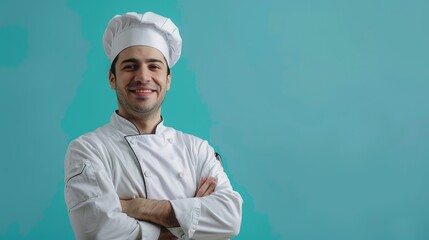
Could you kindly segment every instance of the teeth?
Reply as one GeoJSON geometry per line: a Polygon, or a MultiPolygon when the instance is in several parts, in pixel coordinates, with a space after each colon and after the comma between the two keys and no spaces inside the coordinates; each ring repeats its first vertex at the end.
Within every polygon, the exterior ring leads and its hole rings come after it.
{"type": "Polygon", "coordinates": [[[153,91],[151,90],[135,90],[135,92],[140,93],[148,93],[153,91]]]}

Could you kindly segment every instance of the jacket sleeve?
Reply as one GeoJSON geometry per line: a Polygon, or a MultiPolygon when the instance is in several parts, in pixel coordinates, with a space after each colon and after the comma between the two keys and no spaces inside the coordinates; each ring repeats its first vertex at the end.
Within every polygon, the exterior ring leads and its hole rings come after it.
{"type": "Polygon", "coordinates": [[[79,138],[71,143],[68,149],[65,160],[65,199],[70,219],[75,235],[76,239],[158,239],[160,231],[160,227],[148,222],[140,221],[129,217],[121,211],[120,201],[113,184],[107,167],[103,163],[97,150],[85,140],[79,138]]]}
{"type": "Polygon", "coordinates": [[[215,192],[208,196],[197,198],[188,198],[184,199],[170,200],[177,219],[181,227],[168,229],[174,234],[181,239],[227,239],[238,235],[240,229],[242,214],[242,199],[239,193],[234,191],[220,161],[216,159],[215,153],[212,147],[211,148],[205,140],[196,149],[197,152],[198,180],[203,176],[214,176],[217,182],[215,192]]]}

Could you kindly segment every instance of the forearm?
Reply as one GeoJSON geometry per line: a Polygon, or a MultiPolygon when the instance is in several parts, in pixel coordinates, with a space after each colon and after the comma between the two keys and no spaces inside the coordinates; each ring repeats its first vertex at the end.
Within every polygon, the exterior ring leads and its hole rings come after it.
{"type": "Polygon", "coordinates": [[[182,230],[174,233],[176,236],[180,236],[186,239],[227,239],[235,237],[239,233],[240,229],[242,214],[242,199],[239,193],[235,192],[232,188],[229,181],[220,164],[216,161],[215,164],[209,164],[210,168],[207,175],[210,176],[215,176],[215,178],[208,178],[216,181],[216,187],[214,192],[202,197],[192,198],[178,199],[170,201],[182,230]]]}
{"type": "Polygon", "coordinates": [[[74,230],[76,239],[156,239],[160,232],[160,228],[158,225],[147,222],[138,221],[118,211],[108,211],[104,208],[99,208],[100,202],[96,203],[90,200],[90,201],[70,210],[69,214],[71,223],[74,230]]]}
{"type": "Polygon", "coordinates": [[[224,192],[223,191],[214,193],[212,195],[201,198],[193,198],[172,200],[171,202],[180,225],[187,238],[198,239],[227,239],[235,237],[239,233],[240,229],[242,213],[242,201],[241,196],[237,193],[232,191],[224,192]]]}
{"type": "Polygon", "coordinates": [[[136,219],[150,222],[169,228],[174,227],[178,227],[179,225],[172,207],[170,201],[166,200],[153,200],[141,198],[136,198],[136,199],[121,201],[122,211],[131,217],[136,219]]]}

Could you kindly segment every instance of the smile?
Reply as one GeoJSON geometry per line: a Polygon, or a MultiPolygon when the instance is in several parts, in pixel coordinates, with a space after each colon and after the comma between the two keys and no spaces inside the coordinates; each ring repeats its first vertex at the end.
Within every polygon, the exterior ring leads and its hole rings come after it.
{"type": "Polygon", "coordinates": [[[153,90],[139,89],[137,90],[133,90],[134,92],[139,93],[149,93],[153,91],[153,90]]]}

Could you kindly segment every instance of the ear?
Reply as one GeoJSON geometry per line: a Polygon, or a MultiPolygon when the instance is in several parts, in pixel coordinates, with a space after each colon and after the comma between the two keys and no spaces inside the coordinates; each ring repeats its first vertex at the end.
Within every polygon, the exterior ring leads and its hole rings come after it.
{"type": "Polygon", "coordinates": [[[109,70],[109,74],[108,79],[109,77],[109,82],[111,89],[116,89],[116,78],[114,74],[109,70]]]}
{"type": "Polygon", "coordinates": [[[168,91],[169,90],[171,85],[172,72],[170,69],[170,73],[171,74],[167,75],[166,90],[168,91]]]}

